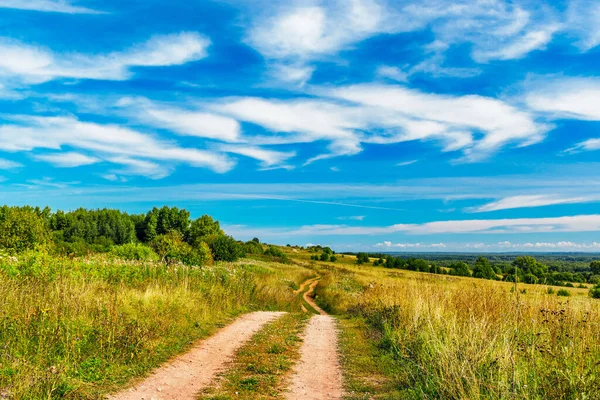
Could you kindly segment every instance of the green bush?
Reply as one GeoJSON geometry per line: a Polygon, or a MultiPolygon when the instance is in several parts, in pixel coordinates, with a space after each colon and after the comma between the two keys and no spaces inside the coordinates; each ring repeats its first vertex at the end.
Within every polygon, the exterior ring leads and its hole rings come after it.
{"type": "Polygon", "coordinates": [[[0,247],[10,252],[21,252],[27,250],[32,250],[49,243],[50,235],[49,227],[43,211],[38,208],[26,207],[14,207],[2,206],[0,210],[0,247]]]}
{"type": "Polygon", "coordinates": [[[118,246],[114,246],[110,251],[111,254],[122,259],[130,260],[151,261],[155,261],[159,260],[159,257],[153,249],[145,245],[138,243],[132,243],[118,246]]]}
{"type": "Polygon", "coordinates": [[[325,252],[321,254],[320,259],[320,260],[325,262],[329,261],[330,257],[328,253],[325,252]]]}
{"type": "Polygon", "coordinates": [[[557,296],[562,296],[567,297],[571,296],[570,292],[565,289],[559,289],[557,292],[557,296]]]}
{"type": "Polygon", "coordinates": [[[257,254],[255,255],[263,254],[264,252],[263,246],[259,242],[252,240],[247,242],[243,245],[245,254],[257,254]]]}
{"type": "Polygon", "coordinates": [[[336,262],[337,260],[337,256],[333,254],[333,255],[330,256],[329,259],[330,262],[336,262]]]}
{"type": "Polygon", "coordinates": [[[597,299],[600,299],[600,284],[598,284],[591,289],[590,289],[589,293],[590,297],[597,299]]]}
{"type": "Polygon", "coordinates": [[[167,263],[175,263],[179,262],[191,266],[196,265],[198,266],[212,263],[212,259],[211,252],[206,243],[199,241],[192,246],[184,241],[182,233],[178,231],[171,231],[166,234],[157,236],[150,245],[163,261],[167,263]]]}
{"type": "Polygon", "coordinates": [[[547,294],[551,295],[555,294],[555,290],[553,288],[549,287],[547,289],[547,294]]]}
{"type": "Polygon", "coordinates": [[[244,256],[244,249],[233,237],[224,235],[220,235],[215,238],[210,240],[208,243],[214,259],[216,261],[224,261],[231,262],[235,261],[244,256]]]}
{"type": "Polygon", "coordinates": [[[270,245],[264,252],[265,255],[269,255],[273,257],[285,257],[285,255],[282,251],[281,249],[276,246],[270,245]]]}

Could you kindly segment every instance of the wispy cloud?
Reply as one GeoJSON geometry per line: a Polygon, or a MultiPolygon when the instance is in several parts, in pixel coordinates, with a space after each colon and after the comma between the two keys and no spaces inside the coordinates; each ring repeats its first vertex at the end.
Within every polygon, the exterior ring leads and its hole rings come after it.
{"type": "Polygon", "coordinates": [[[414,164],[418,162],[418,160],[408,160],[410,161],[405,161],[394,164],[397,166],[408,166],[414,164]]]}
{"type": "Polygon", "coordinates": [[[51,12],[73,14],[102,14],[104,12],[84,7],[73,5],[71,2],[58,0],[0,0],[0,8],[6,8],[46,12],[51,12]]]}
{"type": "MultiPolygon", "coordinates": [[[[282,236],[286,237],[301,236],[351,236],[384,235],[396,233],[402,233],[410,235],[455,234],[512,234],[535,233],[580,232],[595,232],[600,231],[600,215],[583,215],[548,218],[528,218],[485,220],[460,220],[438,221],[419,224],[398,224],[387,226],[373,226],[369,227],[340,225],[309,225],[296,228],[281,227],[277,228],[262,228],[261,236],[282,236]]],[[[238,233],[243,231],[238,227],[238,233]]]]}
{"type": "Polygon", "coordinates": [[[385,241],[376,244],[373,247],[390,251],[427,252],[435,251],[442,252],[452,251],[471,252],[513,252],[517,251],[532,252],[546,252],[551,251],[558,252],[573,251],[582,252],[596,252],[600,250],[600,243],[596,242],[592,242],[584,243],[568,241],[548,242],[532,242],[514,243],[507,241],[492,243],[484,243],[480,242],[470,243],[443,243],[445,242],[427,244],[425,243],[394,243],[391,241],[385,241]]]}
{"type": "Polygon", "coordinates": [[[57,153],[37,155],[34,156],[34,159],[38,161],[44,161],[52,164],[57,167],[64,168],[70,168],[93,164],[97,163],[101,161],[99,158],[95,157],[88,156],[84,154],[73,152],[66,152],[64,153],[57,153]]]}
{"type": "Polygon", "coordinates": [[[4,170],[8,170],[18,168],[23,166],[23,165],[14,161],[9,160],[1,158],[0,159],[0,169],[4,170]]]}
{"type": "Polygon", "coordinates": [[[132,76],[131,67],[153,67],[179,65],[198,60],[206,57],[210,40],[196,33],[188,32],[183,32],[177,34],[156,36],[144,43],[132,47],[125,51],[99,55],[77,54],[59,54],[46,49],[25,44],[14,40],[0,39],[0,52],[3,56],[0,60],[0,80],[14,79],[18,78],[25,84],[36,84],[60,78],[117,80],[126,80],[132,76]]]}
{"type": "Polygon", "coordinates": [[[338,217],[335,219],[342,220],[347,220],[362,221],[367,217],[362,215],[360,216],[346,216],[338,217]]]}
{"type": "Polygon", "coordinates": [[[356,155],[362,151],[362,143],[386,144],[420,140],[441,142],[444,151],[463,151],[462,161],[480,161],[509,144],[523,146],[542,141],[549,127],[536,122],[532,115],[500,100],[479,96],[455,96],[431,94],[397,85],[363,84],[333,88],[314,88],[320,97],[287,100],[250,97],[225,99],[210,107],[214,110],[242,121],[260,125],[273,133],[254,136],[253,143],[271,145],[314,142],[321,140],[329,142],[327,148],[328,152],[311,157],[306,163],[338,156],[356,155]],[[482,132],[483,136],[478,141],[474,132],[482,132]]]}
{"type": "Polygon", "coordinates": [[[476,207],[467,209],[470,212],[486,212],[522,208],[528,208],[564,204],[576,204],[600,201],[600,195],[590,196],[568,197],[557,195],[520,195],[508,197],[476,207]]]}
{"type": "Polygon", "coordinates": [[[548,114],[551,118],[558,119],[575,119],[596,121],[600,120],[600,108],[596,106],[600,101],[600,78],[592,77],[541,76],[537,76],[530,79],[525,85],[525,100],[528,106],[534,110],[548,114]]]}
{"type": "MultiPolygon", "coordinates": [[[[94,154],[94,157],[130,167],[145,162],[148,167],[150,160],[162,162],[162,170],[169,169],[168,166],[181,163],[196,167],[208,168],[216,172],[222,173],[231,170],[236,163],[221,153],[189,148],[183,148],[172,142],[154,138],[153,136],[115,125],[104,125],[80,121],[71,117],[47,117],[13,116],[11,124],[0,125],[0,150],[11,152],[27,152],[37,149],[59,150],[65,145],[94,154]]],[[[157,176],[153,168],[132,168],[128,171],[152,171],[151,177],[157,176]]],[[[46,157],[46,161],[51,160],[59,162],[58,158],[62,157],[63,164],[69,164],[63,156],[46,157]]]]}

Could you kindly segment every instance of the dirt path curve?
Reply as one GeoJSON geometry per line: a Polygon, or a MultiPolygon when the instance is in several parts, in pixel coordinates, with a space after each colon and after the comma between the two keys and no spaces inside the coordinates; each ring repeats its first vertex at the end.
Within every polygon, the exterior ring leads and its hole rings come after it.
{"type": "Polygon", "coordinates": [[[319,282],[318,279],[320,278],[315,278],[314,280],[310,281],[310,285],[309,290],[306,291],[303,295],[304,300],[316,311],[320,314],[323,315],[327,315],[327,313],[316,304],[311,295],[314,293],[315,289],[319,282]]]}
{"type": "Polygon", "coordinates": [[[294,294],[298,294],[303,292],[306,288],[306,287],[312,283],[314,283],[312,282],[319,279],[317,278],[310,278],[301,284],[298,289],[293,292],[294,294]]]}
{"type": "Polygon", "coordinates": [[[309,289],[303,296],[305,301],[321,314],[311,317],[305,332],[303,345],[300,350],[300,360],[294,369],[291,385],[286,397],[289,400],[316,400],[327,399],[332,400],[342,399],[343,392],[342,385],[342,375],[339,363],[338,352],[338,343],[337,328],[335,320],[319,307],[310,296],[319,282],[315,279],[311,284],[309,289]]]}
{"type": "Polygon", "coordinates": [[[195,399],[198,392],[210,384],[217,374],[231,358],[236,350],[240,347],[266,324],[284,314],[280,312],[254,312],[243,316],[211,337],[198,343],[187,353],[177,357],[152,373],[149,377],[132,388],[108,398],[112,400],[176,400],[195,399]]]}

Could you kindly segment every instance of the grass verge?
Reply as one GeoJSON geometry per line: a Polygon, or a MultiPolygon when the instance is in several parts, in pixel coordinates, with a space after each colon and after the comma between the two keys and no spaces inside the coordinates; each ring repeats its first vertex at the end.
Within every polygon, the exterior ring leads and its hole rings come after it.
{"type": "Polygon", "coordinates": [[[345,399],[350,400],[403,399],[405,398],[399,389],[398,381],[404,373],[391,356],[376,346],[378,333],[368,327],[362,318],[339,318],[338,322],[340,330],[339,342],[341,354],[341,364],[344,377],[345,399]]]}

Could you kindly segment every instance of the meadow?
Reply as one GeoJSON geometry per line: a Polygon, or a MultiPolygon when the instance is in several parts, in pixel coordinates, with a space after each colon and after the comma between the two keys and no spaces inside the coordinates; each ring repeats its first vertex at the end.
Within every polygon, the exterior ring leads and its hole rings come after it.
{"type": "Polygon", "coordinates": [[[98,398],[164,362],[170,357],[183,351],[193,342],[209,335],[239,314],[255,309],[301,311],[292,291],[313,272],[293,265],[270,264],[254,260],[245,260],[197,268],[146,261],[126,261],[106,255],[97,255],[73,259],[38,253],[0,258],[0,383],[0,398],[31,399],[58,398],[98,398]]]}
{"type": "Polygon", "coordinates": [[[342,317],[341,325],[353,330],[354,339],[345,341],[348,354],[356,346],[370,349],[372,357],[379,358],[380,362],[365,363],[359,355],[346,360],[348,384],[353,390],[352,398],[370,398],[378,393],[377,398],[422,399],[591,399],[600,397],[600,302],[589,297],[586,289],[571,289],[571,297],[558,296],[544,286],[511,283],[353,265],[324,265],[320,272],[325,278],[319,283],[317,301],[323,308],[342,317]],[[372,380],[375,373],[380,379],[372,380]]]}
{"type": "Polygon", "coordinates": [[[318,279],[315,302],[338,320],[341,365],[347,399],[568,399],[579,400],[600,398],[600,298],[600,287],[592,288],[600,263],[594,259],[588,267],[579,264],[577,273],[558,272],[530,257],[516,258],[501,269],[478,257],[474,263],[452,261],[442,267],[421,259],[371,258],[366,254],[335,254],[328,248],[266,245],[256,238],[244,243],[226,235],[212,218],[204,216],[192,221],[187,211],[174,208],[153,209],[144,215],[130,215],[113,210],[78,210],[67,213],[29,208],[2,208],[0,215],[0,399],[100,399],[144,377],[150,371],[244,313],[257,310],[290,312],[284,317],[269,324],[238,351],[219,386],[209,387],[201,396],[212,399],[277,399],[285,392],[289,374],[298,359],[303,329],[315,308],[301,296],[309,289],[306,281],[318,279]]]}

